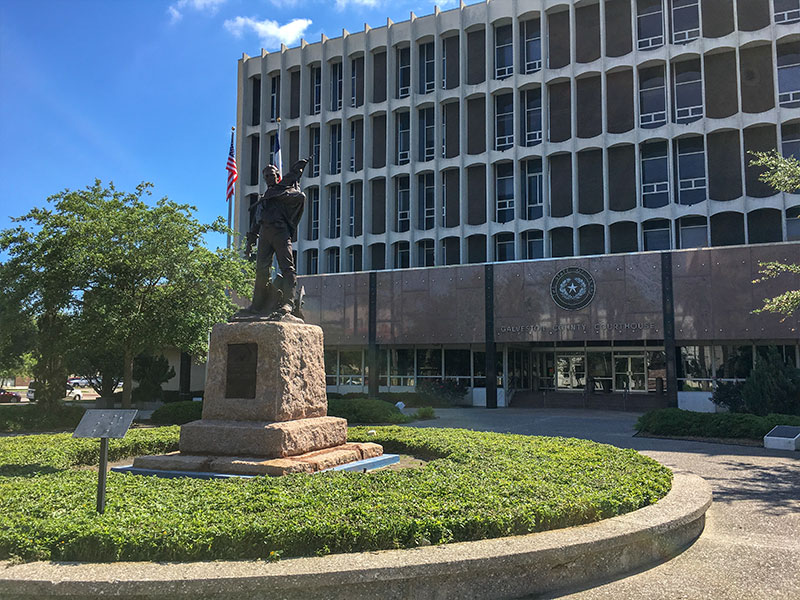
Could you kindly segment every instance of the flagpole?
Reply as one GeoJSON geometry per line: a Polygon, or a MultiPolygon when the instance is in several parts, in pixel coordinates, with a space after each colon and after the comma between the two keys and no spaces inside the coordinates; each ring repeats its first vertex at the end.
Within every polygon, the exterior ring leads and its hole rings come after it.
{"type": "MultiPolygon", "coordinates": [[[[232,206],[235,199],[235,194],[233,198],[232,196],[227,202],[228,206],[227,225],[229,230],[227,234],[227,249],[231,249],[231,236],[230,231],[232,224],[232,206]]],[[[233,145],[234,137],[235,127],[231,127],[231,142],[233,145]]]]}

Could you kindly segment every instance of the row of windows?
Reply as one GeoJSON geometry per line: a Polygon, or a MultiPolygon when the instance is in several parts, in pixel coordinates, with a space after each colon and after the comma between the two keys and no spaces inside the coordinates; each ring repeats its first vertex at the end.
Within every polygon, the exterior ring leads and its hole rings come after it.
{"type": "MultiPolygon", "coordinates": [[[[667,39],[674,44],[685,44],[699,37],[701,14],[699,0],[636,0],[636,44],[640,52],[662,47],[667,39]]],[[[518,59],[517,71],[522,74],[532,73],[542,69],[541,25],[539,17],[518,21],[520,51],[514,52],[513,24],[506,23],[493,25],[493,79],[503,80],[515,72],[515,55],[518,59]]],[[[576,9],[576,45],[578,62],[590,62],[599,57],[599,5],[595,4],[576,9]]],[[[548,14],[549,32],[549,68],[560,68],[570,63],[569,11],[548,14]]],[[[434,92],[436,85],[436,63],[434,42],[417,43],[416,93],[422,95],[434,92]]],[[[485,38],[482,30],[466,33],[467,47],[467,84],[476,84],[485,81],[485,38]]],[[[441,87],[451,89],[459,85],[459,45],[457,36],[441,39],[441,87]]],[[[405,44],[395,46],[394,97],[401,98],[410,96],[412,88],[412,69],[411,48],[405,44]]],[[[768,7],[765,0],[739,0],[738,5],[740,28],[745,30],[754,25],[768,26],[768,7]]],[[[335,111],[342,109],[344,73],[343,62],[335,59],[327,64],[328,110],[335,111]]],[[[364,57],[350,57],[350,106],[357,107],[364,103],[364,57]]],[[[606,8],[608,36],[616,40],[629,36],[630,18],[623,13],[627,8],[621,4],[606,8]]],[[[323,80],[322,65],[316,64],[308,67],[310,91],[309,115],[320,114],[323,100],[323,80]]],[[[773,0],[774,20],[776,24],[790,24],[800,21],[800,0],[773,0]]],[[[270,79],[269,120],[274,121],[280,116],[281,76],[273,74],[270,79]]],[[[300,85],[300,71],[291,73],[292,81],[290,118],[299,117],[300,85]]],[[[252,125],[259,124],[261,77],[253,77],[250,82],[252,87],[252,125]]],[[[385,52],[380,52],[381,58],[374,67],[373,86],[385,86],[385,52]]],[[[373,96],[373,101],[384,101],[386,96],[385,89],[373,96]]],[[[618,51],[607,48],[609,56],[620,56],[618,51]]],[[[722,21],[725,15],[715,14],[711,20],[722,21]]],[[[606,4],[616,5],[620,0],[612,0],[606,4]]],[[[730,19],[732,31],[733,17],[731,12],[730,19]]]]}
{"type": "MultiPolygon", "coordinates": [[[[657,251],[700,247],[780,242],[784,239],[781,210],[773,209],[757,209],[745,215],[734,212],[719,213],[712,216],[692,215],[681,217],[673,221],[666,219],[649,219],[638,225],[630,220],[613,223],[607,228],[598,224],[585,225],[576,231],[568,227],[556,227],[546,232],[535,229],[523,231],[517,236],[512,232],[497,233],[492,238],[491,254],[487,253],[487,236],[479,234],[466,237],[466,255],[462,257],[460,239],[456,237],[447,237],[439,240],[438,246],[434,239],[423,239],[413,243],[403,239],[391,245],[390,263],[385,262],[385,243],[372,244],[368,249],[372,262],[370,269],[423,267],[492,261],[496,262],[582,255],[644,251],[657,251]],[[610,238],[606,247],[606,234],[610,238]]],[[[341,248],[333,247],[324,250],[324,272],[361,271],[365,267],[362,246],[354,245],[345,248],[345,263],[341,264],[341,248]]],[[[800,241],[800,206],[786,211],[786,241],[800,241]]],[[[319,250],[314,248],[305,251],[304,274],[320,273],[319,250]]]]}

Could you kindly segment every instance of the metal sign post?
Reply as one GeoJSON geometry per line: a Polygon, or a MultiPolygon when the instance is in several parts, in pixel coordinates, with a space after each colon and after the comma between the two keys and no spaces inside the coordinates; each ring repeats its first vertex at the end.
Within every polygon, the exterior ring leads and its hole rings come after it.
{"type": "Polygon", "coordinates": [[[130,427],[138,411],[134,409],[122,410],[87,410],[73,434],[73,438],[100,438],[100,452],[97,499],[97,513],[104,514],[108,456],[108,446],[109,438],[123,438],[130,427]]]}

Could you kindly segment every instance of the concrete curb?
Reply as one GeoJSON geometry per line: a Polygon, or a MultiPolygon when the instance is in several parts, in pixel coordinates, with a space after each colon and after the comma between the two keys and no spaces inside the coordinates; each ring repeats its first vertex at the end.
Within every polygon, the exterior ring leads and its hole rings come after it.
{"type": "Polygon", "coordinates": [[[696,475],[675,473],[672,491],[658,503],[627,514],[577,527],[520,536],[411,549],[290,559],[274,563],[245,561],[186,563],[122,563],[100,564],[66,563],[30,563],[12,566],[7,562],[0,578],[0,597],[9,599],[39,597],[191,598],[338,599],[460,599],[511,598],[544,593],[561,588],[573,588],[621,575],[669,559],[690,545],[701,534],[712,498],[711,485],[696,475]]]}

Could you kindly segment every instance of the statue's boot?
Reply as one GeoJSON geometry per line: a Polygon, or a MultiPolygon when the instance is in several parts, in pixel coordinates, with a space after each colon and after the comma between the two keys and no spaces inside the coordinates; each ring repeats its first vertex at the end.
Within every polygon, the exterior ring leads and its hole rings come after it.
{"type": "Polygon", "coordinates": [[[290,284],[285,284],[283,291],[283,301],[277,311],[283,314],[292,314],[295,306],[295,298],[297,285],[296,280],[290,284]]]}
{"type": "Polygon", "coordinates": [[[237,313],[237,316],[254,315],[262,312],[267,299],[267,276],[257,271],[252,301],[250,305],[237,313]]]}

